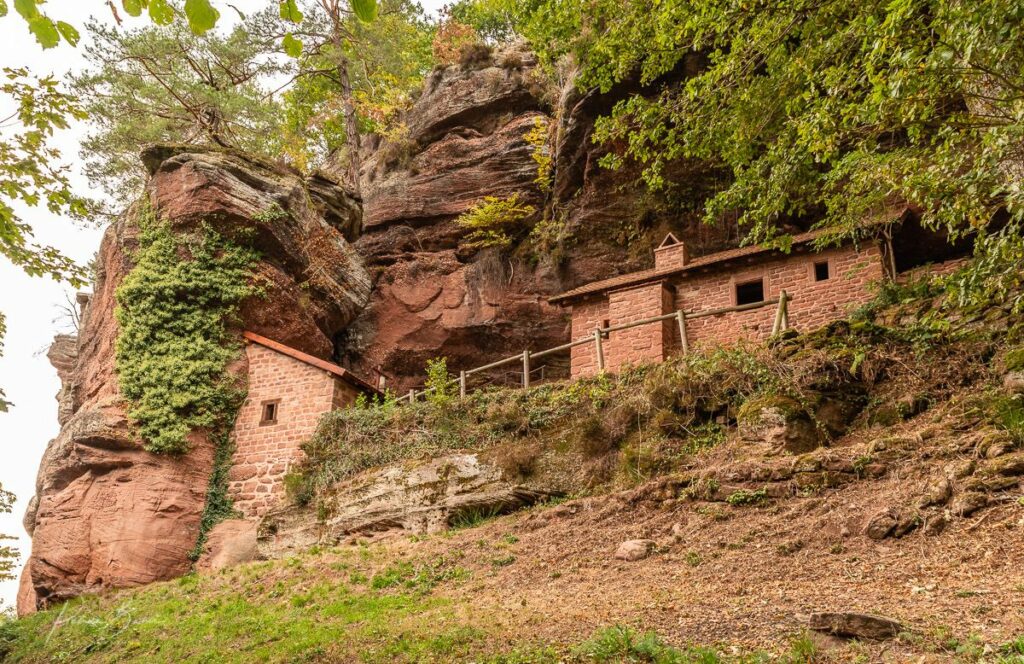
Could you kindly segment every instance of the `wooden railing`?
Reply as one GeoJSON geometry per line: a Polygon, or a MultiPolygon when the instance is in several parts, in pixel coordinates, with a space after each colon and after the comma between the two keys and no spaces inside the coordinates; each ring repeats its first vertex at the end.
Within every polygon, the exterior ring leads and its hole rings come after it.
{"type": "MultiPolygon", "coordinates": [[[[593,332],[585,337],[551,348],[535,352],[528,350],[472,369],[460,371],[458,381],[460,398],[464,398],[468,390],[468,378],[472,375],[518,362],[522,364],[522,387],[529,388],[532,362],[540,358],[590,343],[594,344],[596,364],[599,372],[605,371],[605,362],[603,342],[612,333],[640,326],[674,319],[678,327],[682,353],[689,353],[690,345],[686,322],[700,318],[747,311],[778,304],[771,335],[776,335],[789,327],[788,305],[793,300],[784,289],[778,298],[747,304],[687,313],[682,310],[627,323],[595,328],[593,332]]],[[[412,389],[398,400],[411,403],[431,392],[434,388],[412,389]]]]}

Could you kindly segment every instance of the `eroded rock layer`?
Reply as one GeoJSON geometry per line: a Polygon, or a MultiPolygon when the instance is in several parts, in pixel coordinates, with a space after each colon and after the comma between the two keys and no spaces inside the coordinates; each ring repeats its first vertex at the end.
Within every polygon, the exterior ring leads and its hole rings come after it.
{"type": "MultiPolygon", "coordinates": [[[[107,229],[98,256],[98,273],[91,302],[84,309],[79,338],[57,337],[49,355],[63,382],[59,398],[62,432],[49,444],[39,469],[36,492],[24,520],[33,538],[32,554],[23,572],[18,611],[25,613],[52,602],[102,588],[132,586],[177,576],[189,570],[188,554],[195,544],[213,457],[213,444],[198,432],[191,437],[192,449],[182,457],[147,453],[133,432],[120,396],[115,368],[115,291],[132,268],[137,245],[136,209],[107,229]]],[[[362,229],[360,204],[338,185],[321,177],[305,180],[292,173],[233,154],[180,147],[161,147],[148,150],[143,158],[152,175],[145,194],[153,212],[179,232],[205,224],[237,242],[250,244],[261,252],[254,276],[261,293],[242,304],[238,325],[326,359],[332,357],[332,338],[365,306],[370,290],[369,277],[350,243],[362,229]]],[[[242,359],[231,370],[245,372],[242,359]]]]}

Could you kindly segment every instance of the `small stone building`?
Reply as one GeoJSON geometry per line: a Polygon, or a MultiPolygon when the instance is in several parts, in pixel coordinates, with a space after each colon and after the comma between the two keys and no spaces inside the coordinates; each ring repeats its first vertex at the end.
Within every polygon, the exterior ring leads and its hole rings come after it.
{"type": "MultiPolygon", "coordinates": [[[[874,297],[868,286],[895,271],[891,242],[872,239],[815,252],[812,245],[821,232],[809,232],[794,236],[790,254],[753,245],[690,259],[686,245],[670,233],[655,251],[655,268],[591,283],[554,297],[550,301],[571,307],[572,340],[587,336],[597,328],[626,323],[681,310],[688,314],[740,305],[753,304],[778,298],[783,289],[792,298],[788,306],[789,326],[810,329],[847,315],[851,308],[874,297]]],[[[681,345],[677,321],[667,320],[611,333],[603,342],[606,369],[614,372],[627,365],[661,361],[681,345]]],[[[738,312],[696,318],[686,323],[689,344],[730,343],[743,339],[764,339],[771,333],[777,306],[765,306],[738,312]]],[[[572,348],[571,371],[573,377],[597,373],[597,363],[593,343],[572,348]]]]}
{"type": "Polygon", "coordinates": [[[246,330],[244,335],[248,365],[248,395],[237,416],[234,431],[235,450],[229,475],[229,493],[236,509],[246,517],[259,517],[280,503],[284,493],[283,479],[292,464],[302,458],[301,444],[311,437],[322,414],[352,404],[360,393],[378,394],[374,387],[338,365],[320,359],[246,330]]]}

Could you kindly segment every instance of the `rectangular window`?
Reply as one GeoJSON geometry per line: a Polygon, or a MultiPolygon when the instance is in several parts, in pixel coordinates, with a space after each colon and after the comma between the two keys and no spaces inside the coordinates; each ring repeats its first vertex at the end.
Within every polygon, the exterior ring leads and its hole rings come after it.
{"type": "Polygon", "coordinates": [[[831,277],[830,273],[829,262],[827,261],[814,262],[814,280],[818,282],[827,280],[831,277]]]}
{"type": "Polygon", "coordinates": [[[279,408],[280,400],[264,401],[261,406],[261,415],[260,424],[265,425],[276,424],[278,420],[279,408]]]}
{"type": "Polygon", "coordinates": [[[754,281],[736,284],[736,306],[763,302],[765,298],[764,293],[763,279],[759,279],[754,281]]]}

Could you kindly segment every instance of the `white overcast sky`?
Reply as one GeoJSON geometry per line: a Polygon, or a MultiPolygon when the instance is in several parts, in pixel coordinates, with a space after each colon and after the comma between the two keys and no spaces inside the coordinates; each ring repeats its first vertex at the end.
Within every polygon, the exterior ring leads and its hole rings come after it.
{"type": "MultiPolygon", "coordinates": [[[[68,286],[40,278],[29,278],[0,256],[0,310],[6,314],[8,330],[0,363],[0,384],[14,406],[8,414],[0,414],[0,484],[18,497],[12,514],[0,514],[0,533],[16,535],[23,563],[31,544],[21,524],[26,505],[33,494],[38,465],[46,445],[58,432],[55,397],[60,384],[45,355],[53,335],[68,328],[60,320],[60,308],[74,293],[68,286]]],[[[75,25],[83,34],[83,41],[76,49],[63,44],[57,48],[44,51],[38,46],[19,17],[10,15],[0,20],[0,67],[26,67],[34,74],[53,74],[59,78],[84,66],[82,47],[88,38],[83,26],[91,15],[112,24],[111,14],[103,0],[52,0],[44,5],[47,14],[75,25]]],[[[34,229],[36,242],[54,246],[82,263],[89,260],[98,248],[103,229],[78,226],[41,208],[18,208],[19,213],[34,229]]],[[[77,167],[80,138],[88,131],[86,125],[78,125],[61,134],[53,144],[62,150],[66,163],[77,167]]],[[[0,582],[0,606],[14,604],[18,581],[0,582]]],[[[260,9],[270,0],[234,0],[233,4],[244,11],[260,9]]],[[[96,195],[76,168],[73,182],[79,192],[96,195]]],[[[231,20],[235,15],[222,0],[213,0],[221,8],[223,19],[231,20]]],[[[421,3],[428,11],[436,12],[444,0],[426,0],[421,3]]],[[[143,25],[141,19],[133,20],[121,13],[127,25],[143,25]]],[[[6,116],[11,109],[0,108],[0,117],[6,116]]]]}

